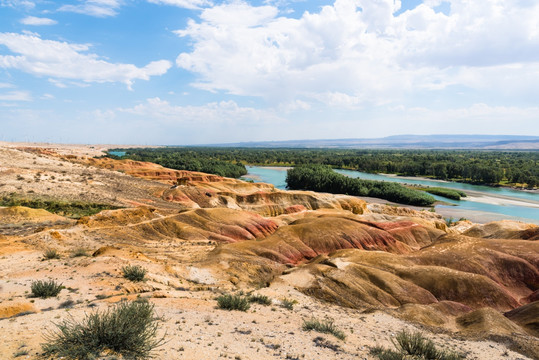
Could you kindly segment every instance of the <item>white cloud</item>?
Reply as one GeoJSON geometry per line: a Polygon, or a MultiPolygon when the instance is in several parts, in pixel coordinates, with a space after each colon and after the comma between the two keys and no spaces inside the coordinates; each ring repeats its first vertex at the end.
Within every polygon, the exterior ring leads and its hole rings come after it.
{"type": "Polygon", "coordinates": [[[35,3],[33,1],[25,0],[0,0],[0,6],[9,7],[15,7],[13,8],[20,7],[30,9],[35,7],[35,3]]]}
{"type": "Polygon", "coordinates": [[[290,112],[301,111],[306,111],[311,110],[312,106],[308,102],[301,100],[295,99],[297,100],[292,101],[288,103],[281,104],[280,109],[286,113],[290,112]]]}
{"type": "Polygon", "coordinates": [[[37,25],[35,26],[44,25],[52,25],[57,24],[57,21],[47,18],[41,18],[32,16],[28,16],[20,20],[21,24],[30,25],[37,25]]]}
{"type": "Polygon", "coordinates": [[[30,101],[33,99],[32,98],[29,92],[25,91],[9,91],[11,92],[4,93],[0,93],[0,101],[30,101]]]}
{"type": "Polygon", "coordinates": [[[136,79],[147,80],[151,77],[165,74],[171,66],[171,62],[164,60],[154,61],[145,66],[140,68],[132,64],[112,63],[100,59],[98,55],[86,52],[91,48],[86,44],[76,44],[42,39],[36,36],[18,34],[14,33],[0,33],[0,45],[6,46],[14,55],[0,55],[0,68],[11,68],[20,70],[34,75],[51,77],[53,78],[80,81],[88,83],[95,82],[118,82],[125,83],[130,87],[136,79]]]}
{"type": "Polygon", "coordinates": [[[158,4],[163,5],[168,5],[175,6],[188,9],[198,9],[203,8],[203,7],[212,5],[212,2],[208,0],[146,0],[150,3],[158,4]]]}
{"type": "Polygon", "coordinates": [[[539,24],[539,2],[515,2],[496,0],[480,1],[451,0],[450,15],[434,11],[441,1],[429,1],[397,16],[392,14],[400,8],[400,0],[336,0],[333,5],[323,7],[316,13],[305,12],[300,18],[285,17],[275,6],[254,6],[244,1],[234,1],[203,10],[198,21],[191,20],[186,27],[174,33],[192,40],[192,50],[180,54],[176,61],[177,66],[197,74],[199,79],[192,85],[210,91],[225,91],[234,95],[259,96],[273,102],[288,103],[297,99],[311,98],[326,104],[342,105],[383,104],[389,102],[399,102],[425,91],[440,91],[450,86],[462,86],[475,90],[498,91],[491,85],[496,85],[501,93],[508,88],[515,90],[511,96],[516,99],[524,93],[539,90],[539,24]]]}
{"type": "Polygon", "coordinates": [[[81,4],[77,5],[64,5],[59,8],[58,11],[72,12],[91,16],[100,17],[104,17],[113,16],[117,15],[117,11],[123,4],[123,0],[84,0],[81,4]]]}
{"type": "Polygon", "coordinates": [[[363,102],[363,98],[356,96],[351,96],[347,94],[339,92],[327,92],[323,93],[313,93],[312,97],[325,104],[334,107],[354,108],[363,102]]]}
{"type": "Polygon", "coordinates": [[[118,109],[118,111],[143,117],[162,120],[168,123],[195,123],[200,125],[205,124],[230,123],[230,124],[280,122],[282,119],[270,110],[262,110],[249,107],[242,107],[233,101],[225,101],[209,103],[204,105],[196,106],[179,106],[170,104],[170,103],[157,97],[148,99],[143,103],[137,105],[131,108],[124,108],[118,109]]]}

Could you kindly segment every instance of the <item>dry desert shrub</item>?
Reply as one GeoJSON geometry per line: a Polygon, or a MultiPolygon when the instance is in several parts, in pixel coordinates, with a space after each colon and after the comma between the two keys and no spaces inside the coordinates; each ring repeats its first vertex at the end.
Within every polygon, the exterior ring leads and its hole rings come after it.
{"type": "Polygon", "coordinates": [[[152,350],[164,343],[164,337],[157,338],[158,323],[159,319],[155,317],[154,306],[146,300],[138,300],[131,302],[124,301],[102,312],[97,311],[87,315],[80,323],[71,318],[56,325],[57,329],[46,334],[45,337],[46,343],[42,345],[45,355],[58,357],[66,359],[75,359],[86,360],[98,358],[105,350],[120,355],[127,359],[144,359],[152,356],[152,350]]]}
{"type": "Polygon", "coordinates": [[[427,339],[419,332],[410,332],[403,330],[397,334],[393,343],[395,347],[395,350],[387,349],[380,347],[375,347],[371,349],[370,353],[381,360],[402,360],[406,359],[429,360],[459,360],[465,358],[456,352],[438,349],[432,340],[427,339]]]}
{"type": "Polygon", "coordinates": [[[46,281],[42,280],[38,280],[31,283],[31,293],[32,297],[36,297],[43,298],[53,297],[57,296],[64,287],[60,284],[57,283],[53,280],[46,281]]]}
{"type": "Polygon", "coordinates": [[[302,328],[305,331],[311,331],[313,330],[322,333],[331,334],[341,340],[345,340],[346,337],[343,331],[341,330],[335,325],[333,320],[331,319],[320,320],[313,317],[313,318],[304,321],[302,328]]]}
{"type": "Polygon", "coordinates": [[[143,281],[147,272],[148,271],[144,268],[138,265],[130,266],[132,265],[129,265],[122,267],[123,277],[134,282],[138,282],[143,281]]]}
{"type": "Polygon", "coordinates": [[[44,259],[46,260],[59,259],[60,257],[60,255],[56,249],[49,248],[48,250],[47,248],[43,254],[44,259]]]}
{"type": "Polygon", "coordinates": [[[218,306],[220,309],[231,310],[247,311],[250,307],[249,298],[238,295],[225,294],[217,297],[218,306]]]}
{"type": "Polygon", "coordinates": [[[268,296],[258,294],[254,294],[249,296],[249,302],[253,303],[257,303],[266,306],[271,305],[272,301],[271,298],[267,297],[268,296]]]}

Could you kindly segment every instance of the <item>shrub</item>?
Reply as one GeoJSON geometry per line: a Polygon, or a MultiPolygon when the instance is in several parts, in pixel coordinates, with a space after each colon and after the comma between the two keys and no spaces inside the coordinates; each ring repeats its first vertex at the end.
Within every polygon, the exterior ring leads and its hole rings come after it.
{"type": "Polygon", "coordinates": [[[305,331],[309,331],[313,330],[322,333],[332,334],[340,340],[344,340],[346,336],[345,336],[344,332],[337,328],[332,319],[320,320],[313,318],[304,321],[302,328],[305,331]]]}
{"type": "Polygon", "coordinates": [[[272,304],[272,300],[268,297],[264,295],[257,294],[249,296],[249,302],[254,303],[256,303],[267,306],[272,304]]]}
{"type": "Polygon", "coordinates": [[[244,297],[240,295],[225,294],[217,297],[218,306],[220,309],[231,310],[247,311],[250,307],[250,305],[248,297],[244,297]]]}
{"type": "Polygon", "coordinates": [[[427,339],[419,332],[410,333],[404,330],[400,332],[396,335],[396,341],[393,342],[396,350],[391,350],[380,347],[375,347],[370,350],[371,355],[375,356],[381,360],[398,360],[411,358],[421,360],[459,360],[463,358],[462,356],[455,352],[442,350],[438,350],[433,342],[427,339]]]}
{"type": "Polygon", "coordinates": [[[88,256],[87,251],[83,248],[77,248],[72,252],[71,257],[77,257],[88,256]]]}
{"type": "Polygon", "coordinates": [[[129,265],[127,266],[122,267],[123,277],[129,280],[136,282],[143,281],[147,272],[147,270],[142,267],[138,265],[132,266],[129,265]]]}
{"type": "Polygon", "coordinates": [[[63,288],[62,284],[58,284],[53,280],[45,281],[40,280],[32,282],[31,287],[32,297],[46,298],[50,297],[54,297],[58,295],[63,288]]]}
{"type": "Polygon", "coordinates": [[[49,248],[48,250],[47,248],[43,254],[44,259],[48,260],[55,259],[59,259],[60,257],[60,255],[56,249],[49,248]]]}
{"type": "Polygon", "coordinates": [[[293,310],[294,305],[298,302],[295,300],[291,300],[287,298],[285,298],[281,300],[281,307],[282,307],[288,310],[293,310]]]}
{"type": "Polygon", "coordinates": [[[102,312],[97,311],[87,316],[79,323],[72,318],[56,325],[57,329],[46,334],[45,337],[46,343],[42,345],[45,355],[53,355],[67,359],[95,359],[105,350],[110,351],[129,359],[141,359],[150,357],[152,351],[163,343],[164,338],[156,338],[158,326],[154,311],[154,306],[146,300],[138,300],[131,302],[124,301],[102,312]]]}

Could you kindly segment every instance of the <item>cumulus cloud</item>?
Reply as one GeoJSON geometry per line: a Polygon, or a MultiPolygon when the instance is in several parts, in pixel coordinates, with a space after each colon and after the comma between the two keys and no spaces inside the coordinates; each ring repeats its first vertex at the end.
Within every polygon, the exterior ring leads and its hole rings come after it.
{"type": "Polygon", "coordinates": [[[28,16],[20,20],[21,24],[29,25],[33,25],[37,26],[44,25],[53,25],[57,24],[57,21],[53,20],[53,19],[36,17],[32,16],[28,16]]]}
{"type": "Polygon", "coordinates": [[[439,91],[451,86],[463,86],[473,89],[482,89],[505,82],[507,87],[521,89],[522,78],[538,92],[539,74],[536,70],[539,63],[539,3],[530,1],[511,2],[495,0],[477,2],[461,0],[450,0],[450,12],[446,14],[436,10],[442,1],[427,1],[413,9],[394,15],[401,5],[399,0],[336,0],[333,5],[323,6],[319,12],[306,12],[298,18],[284,16],[275,5],[254,6],[244,1],[234,1],[205,9],[201,13],[199,21],[191,20],[186,27],[174,33],[192,40],[192,50],[179,54],[176,60],[177,66],[197,74],[199,79],[192,85],[211,91],[224,91],[237,95],[256,95],[275,102],[286,102],[308,98],[328,104],[383,104],[389,101],[401,101],[412,94],[427,91],[439,91]]]}
{"type": "Polygon", "coordinates": [[[34,35],[27,35],[12,33],[0,33],[0,44],[8,48],[14,55],[0,55],[0,68],[17,69],[35,75],[63,79],[80,81],[88,83],[95,82],[118,82],[125,83],[130,87],[136,79],[147,80],[151,77],[165,74],[171,66],[171,62],[164,60],[154,61],[143,67],[138,67],[132,64],[113,63],[100,59],[98,55],[88,52],[90,45],[86,44],[76,44],[42,39],[34,35]]]}
{"type": "Polygon", "coordinates": [[[212,2],[208,0],[146,0],[150,3],[158,4],[163,5],[168,5],[175,6],[183,8],[192,9],[199,9],[203,7],[212,5],[212,2]]]}
{"type": "Polygon", "coordinates": [[[72,12],[96,17],[106,17],[113,16],[117,15],[117,11],[123,4],[123,0],[84,0],[81,4],[75,5],[70,5],[70,4],[61,6],[58,11],[72,12]]]}

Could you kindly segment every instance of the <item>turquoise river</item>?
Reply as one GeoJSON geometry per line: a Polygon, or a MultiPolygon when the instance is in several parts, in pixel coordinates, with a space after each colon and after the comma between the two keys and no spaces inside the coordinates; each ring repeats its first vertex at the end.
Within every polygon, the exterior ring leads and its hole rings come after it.
{"type": "MultiPolygon", "coordinates": [[[[434,196],[437,200],[442,201],[446,204],[437,204],[434,209],[443,216],[457,218],[464,217],[476,222],[485,222],[493,220],[510,219],[539,224],[539,193],[500,187],[492,187],[434,180],[365,173],[351,170],[335,170],[347,176],[371,180],[378,180],[425,186],[436,186],[463,190],[469,196],[459,201],[450,200],[442,197],[434,196]]],[[[244,177],[259,182],[271,183],[280,189],[286,189],[286,168],[270,167],[248,166],[248,174],[244,177]]]]}

